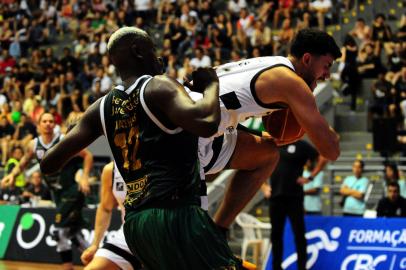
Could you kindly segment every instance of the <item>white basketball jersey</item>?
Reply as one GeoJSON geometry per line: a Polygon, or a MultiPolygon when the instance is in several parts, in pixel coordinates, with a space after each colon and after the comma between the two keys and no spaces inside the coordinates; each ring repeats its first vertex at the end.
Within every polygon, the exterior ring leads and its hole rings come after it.
{"type": "Polygon", "coordinates": [[[113,178],[112,191],[114,196],[121,206],[124,202],[126,197],[126,185],[115,163],[114,162],[113,178]]]}
{"type": "MultiPolygon", "coordinates": [[[[261,73],[271,68],[279,66],[285,66],[294,71],[294,65],[285,57],[275,56],[269,57],[261,57],[248,59],[222,65],[216,68],[216,72],[219,78],[220,88],[219,96],[220,98],[221,120],[217,134],[212,137],[216,137],[228,132],[234,132],[238,124],[253,116],[261,116],[265,115],[275,108],[275,105],[271,108],[259,101],[255,93],[255,82],[261,73]]],[[[190,96],[195,100],[202,97],[200,93],[190,92],[190,96]]]]}

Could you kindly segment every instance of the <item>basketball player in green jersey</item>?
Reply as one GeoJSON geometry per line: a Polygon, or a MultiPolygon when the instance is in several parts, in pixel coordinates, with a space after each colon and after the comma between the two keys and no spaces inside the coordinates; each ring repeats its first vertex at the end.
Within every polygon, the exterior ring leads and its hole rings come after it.
{"type": "MultiPolygon", "coordinates": [[[[90,190],[88,181],[89,173],[92,167],[93,161],[93,156],[88,150],[84,149],[79,152],[79,154],[69,161],[59,172],[45,177],[45,181],[51,192],[53,201],[55,202],[56,208],[54,237],[57,243],[56,249],[61,258],[64,270],[69,270],[73,269],[72,256],[72,242],[76,245],[81,252],[89,246],[81,234],[80,230],[85,224],[81,211],[84,206],[85,200],[84,194],[88,194],[90,190]],[[83,165],[83,173],[78,185],[75,180],[75,174],[83,165]]],[[[40,162],[48,150],[62,139],[64,135],[54,132],[55,125],[54,116],[50,113],[45,112],[40,116],[38,126],[39,136],[30,141],[23,157],[18,165],[7,175],[2,180],[2,185],[13,185],[15,180],[15,176],[22,172],[33,158],[40,162]]]]}
{"type": "Polygon", "coordinates": [[[200,168],[197,153],[198,136],[208,137],[213,135],[216,130],[220,119],[219,100],[218,96],[219,88],[218,78],[213,69],[200,69],[193,75],[194,83],[204,89],[204,98],[195,102],[188,95],[181,84],[162,74],[162,66],[155,54],[154,44],[146,32],[134,27],[123,27],[113,34],[108,43],[108,53],[124,84],[117,86],[104,97],[95,102],[85,113],[81,120],[65,138],[46,154],[41,163],[41,169],[46,174],[54,173],[68,160],[78,152],[102,135],[106,136],[118,168],[126,184],[127,193],[124,205],[126,209],[124,232],[126,240],[132,252],[139,258],[146,269],[170,270],[175,269],[242,269],[241,261],[233,255],[224,236],[208,215],[200,206],[200,188],[201,176],[205,174],[200,168]]]}

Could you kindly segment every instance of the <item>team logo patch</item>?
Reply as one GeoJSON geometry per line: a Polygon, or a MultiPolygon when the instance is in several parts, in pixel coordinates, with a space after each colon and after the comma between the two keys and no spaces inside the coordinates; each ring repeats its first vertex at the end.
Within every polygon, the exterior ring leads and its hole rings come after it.
{"type": "Polygon", "coordinates": [[[42,159],[45,153],[45,151],[43,150],[38,150],[37,149],[36,154],[38,158],[38,159],[42,159]]]}
{"type": "Polygon", "coordinates": [[[116,190],[119,191],[124,191],[124,183],[121,182],[117,182],[116,185],[116,190]]]}

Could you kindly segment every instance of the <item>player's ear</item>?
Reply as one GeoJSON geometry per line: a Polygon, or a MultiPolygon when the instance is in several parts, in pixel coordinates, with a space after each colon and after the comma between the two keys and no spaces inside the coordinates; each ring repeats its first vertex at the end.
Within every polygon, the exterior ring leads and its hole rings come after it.
{"type": "Polygon", "coordinates": [[[302,61],[305,66],[308,66],[310,64],[311,60],[311,54],[309,53],[305,53],[302,57],[302,61]]]}
{"type": "Polygon", "coordinates": [[[130,50],[134,57],[138,59],[139,60],[143,60],[144,57],[143,56],[140,50],[136,44],[132,44],[130,48],[130,50]]]}

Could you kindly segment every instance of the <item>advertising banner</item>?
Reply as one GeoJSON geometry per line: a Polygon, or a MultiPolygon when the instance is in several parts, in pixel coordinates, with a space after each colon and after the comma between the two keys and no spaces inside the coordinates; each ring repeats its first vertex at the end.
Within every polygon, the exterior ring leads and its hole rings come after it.
{"type": "MultiPolygon", "coordinates": [[[[6,225],[13,223],[11,234],[7,237],[9,238],[8,245],[6,243],[5,254],[1,259],[25,261],[55,263],[61,263],[60,258],[56,251],[56,247],[57,243],[52,236],[55,229],[53,224],[56,212],[54,208],[21,208],[15,205],[13,211],[10,210],[12,206],[0,206],[0,230],[3,222],[2,218],[6,219],[8,223],[4,223],[5,228],[9,230],[12,225],[6,225]],[[5,211],[12,212],[15,216],[13,221],[9,216],[4,218],[5,211]]],[[[84,237],[89,243],[93,240],[94,232],[94,222],[96,209],[84,209],[83,214],[90,226],[81,230],[84,237]]],[[[121,215],[119,211],[113,211],[113,215],[110,227],[106,235],[107,240],[114,236],[116,232],[121,226],[121,215]]],[[[80,255],[73,245],[75,263],[80,263],[80,255]]],[[[4,229],[0,236],[0,253],[4,244],[3,239],[4,229]]]]}
{"type": "MultiPolygon", "coordinates": [[[[390,218],[385,218],[369,219],[350,217],[318,217],[308,216],[305,220],[306,228],[307,250],[308,256],[307,269],[368,270],[393,270],[406,269],[406,219],[390,218]]],[[[289,223],[286,225],[284,235],[284,257],[282,267],[287,270],[296,270],[296,263],[297,257],[294,242],[294,237],[289,223]]],[[[270,253],[265,269],[272,270],[272,257],[270,253]]]]}

